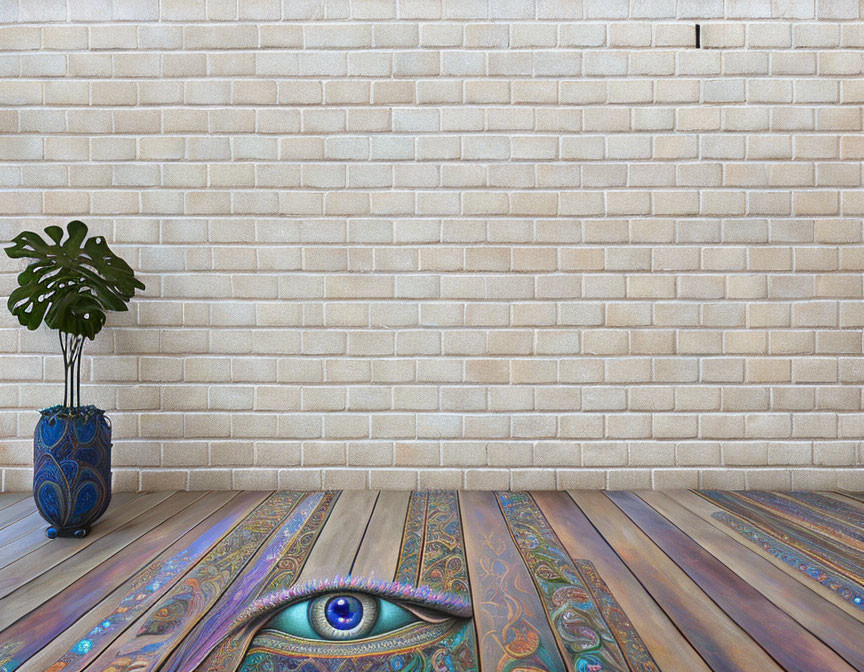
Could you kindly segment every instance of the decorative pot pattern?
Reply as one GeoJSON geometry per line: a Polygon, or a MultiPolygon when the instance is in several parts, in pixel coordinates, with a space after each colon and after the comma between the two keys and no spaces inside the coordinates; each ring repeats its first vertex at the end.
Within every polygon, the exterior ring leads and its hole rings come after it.
{"type": "Polygon", "coordinates": [[[111,498],[111,427],[102,410],[91,405],[75,409],[57,406],[42,410],[34,435],[34,475],[33,490],[35,502],[40,513],[50,525],[45,532],[48,537],[65,536],[85,537],[91,526],[107,509],[111,498]]]}

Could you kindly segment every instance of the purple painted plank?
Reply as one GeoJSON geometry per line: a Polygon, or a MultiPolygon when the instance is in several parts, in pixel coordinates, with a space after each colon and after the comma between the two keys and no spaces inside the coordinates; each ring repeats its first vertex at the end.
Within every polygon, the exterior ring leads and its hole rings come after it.
{"type": "MultiPolygon", "coordinates": [[[[232,527],[236,524],[261,497],[252,493],[235,498],[212,513],[213,502],[204,497],[131,544],[125,549],[91,571],[4,631],[5,644],[0,649],[0,669],[11,671],[46,646],[124,582],[132,574],[136,575],[128,581],[129,594],[140,595],[145,589],[145,585],[160,568],[181,554],[184,568],[189,568],[232,527]],[[159,553],[164,558],[150,564],[159,553]]],[[[118,614],[101,614],[93,626],[111,620],[112,628],[103,628],[100,637],[90,642],[88,661],[101,649],[93,644],[108,645],[111,632],[115,637],[121,630],[121,622],[128,623],[143,612],[153,600],[170,587],[170,582],[160,587],[160,592],[150,592],[146,600],[137,600],[125,609],[121,619],[118,614]]],[[[83,660],[67,660],[64,669],[75,669],[83,660]]]]}
{"type": "Polygon", "coordinates": [[[274,494],[261,504],[215,546],[165,594],[151,606],[134,628],[123,632],[92,664],[99,670],[118,665],[122,667],[132,661],[138,672],[157,669],[177,645],[184,640],[202,616],[214,606],[222,594],[271,535],[280,528],[296,504],[307,497],[306,493],[283,491],[274,494]]]}
{"type": "Polygon", "coordinates": [[[776,607],[764,596],[633,493],[625,492],[608,492],[607,496],[647,535],[740,626],[781,665],[790,672],[811,672],[815,670],[843,671],[852,669],[832,650],[826,646],[784,612],[776,607]]]}
{"type": "MultiPolygon", "coordinates": [[[[162,672],[172,672],[195,669],[230,631],[233,623],[239,613],[255,598],[274,575],[279,573],[279,564],[307,522],[316,512],[320,513],[315,527],[320,530],[336,498],[336,493],[332,492],[309,493],[306,499],[298,504],[284,523],[226,591],[214,607],[198,624],[191,634],[161,668],[162,672]]],[[[311,543],[305,548],[304,557],[312,547],[311,543]]]]}

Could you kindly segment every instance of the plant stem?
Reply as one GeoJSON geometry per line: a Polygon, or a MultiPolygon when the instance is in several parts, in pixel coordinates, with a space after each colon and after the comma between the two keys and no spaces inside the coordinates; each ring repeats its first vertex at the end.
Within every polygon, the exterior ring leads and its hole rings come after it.
{"type": "Polygon", "coordinates": [[[81,399],[80,387],[81,383],[81,361],[84,341],[84,337],[79,337],[79,341],[76,358],[77,360],[77,364],[76,379],[77,383],[76,387],[77,391],[77,400],[79,409],[81,404],[80,398],[81,399]]]}
{"type": "Polygon", "coordinates": [[[85,337],[61,332],[59,336],[64,362],[64,407],[72,409],[80,408],[81,402],[80,380],[81,376],[81,361],[85,337]]]}
{"type": "Polygon", "coordinates": [[[70,352],[68,383],[69,387],[70,408],[73,408],[75,404],[74,393],[74,338],[70,335],[68,338],[68,345],[70,352]]]}
{"type": "Polygon", "coordinates": [[[64,397],[63,406],[67,408],[68,400],[69,378],[68,360],[66,343],[63,332],[58,332],[64,363],[64,397]]]}
{"type": "Polygon", "coordinates": [[[72,355],[70,359],[70,407],[74,409],[76,407],[77,403],[75,392],[76,355],[77,345],[75,337],[72,337],[71,342],[71,346],[72,355]]]}

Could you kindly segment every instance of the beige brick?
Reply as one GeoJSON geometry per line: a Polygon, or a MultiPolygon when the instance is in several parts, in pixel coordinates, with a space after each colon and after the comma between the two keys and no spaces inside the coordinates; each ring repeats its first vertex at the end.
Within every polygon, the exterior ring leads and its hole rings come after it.
{"type": "MultiPolygon", "coordinates": [[[[90,391],[115,416],[119,484],[135,489],[163,478],[177,487],[838,487],[855,485],[861,420],[861,238],[861,58],[864,39],[855,2],[699,3],[514,0],[490,4],[373,0],[328,3],[258,0],[70,2],[68,11],[29,0],[6,11],[0,37],[10,54],[0,60],[0,178],[7,214],[32,217],[78,215],[120,249],[147,282],[147,291],[96,340],[86,377],[124,385],[90,391]],[[702,21],[702,49],[694,50],[693,21],[702,21]]],[[[36,406],[40,389],[60,378],[57,351],[37,334],[17,334],[10,324],[0,339],[11,397],[0,397],[7,409],[36,406]]],[[[29,486],[25,445],[16,438],[2,470],[5,488],[29,486]]]]}
{"type": "Polygon", "coordinates": [[[370,488],[374,489],[391,490],[416,490],[418,477],[416,472],[412,470],[393,470],[377,469],[369,472],[370,482],[370,488]]]}
{"type": "Polygon", "coordinates": [[[463,473],[459,470],[421,470],[419,473],[419,487],[421,490],[432,489],[459,489],[464,487],[463,480],[463,473]]]}

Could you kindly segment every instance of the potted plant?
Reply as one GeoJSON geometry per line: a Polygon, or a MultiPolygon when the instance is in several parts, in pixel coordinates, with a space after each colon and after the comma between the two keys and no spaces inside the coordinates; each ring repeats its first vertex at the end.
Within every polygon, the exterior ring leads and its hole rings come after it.
{"type": "Polygon", "coordinates": [[[42,410],[34,435],[34,498],[39,512],[50,524],[46,531],[47,536],[86,536],[92,523],[104,513],[111,499],[111,426],[103,410],[91,405],[81,406],[80,380],[82,349],[86,339],[93,340],[105,324],[107,311],[126,311],[136,289],[145,289],[129,265],[111,251],[102,236],[87,237],[88,227],[78,220],[67,224],[67,238],[59,225],[45,228],[50,243],[34,232],[21,232],[4,251],[13,259],[28,258],[34,260],[18,276],[18,286],[9,297],[7,307],[23,326],[35,331],[42,323],[58,331],[64,363],[65,382],[63,403],[42,410]]]}

